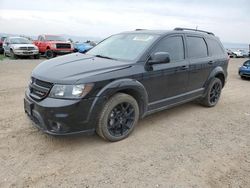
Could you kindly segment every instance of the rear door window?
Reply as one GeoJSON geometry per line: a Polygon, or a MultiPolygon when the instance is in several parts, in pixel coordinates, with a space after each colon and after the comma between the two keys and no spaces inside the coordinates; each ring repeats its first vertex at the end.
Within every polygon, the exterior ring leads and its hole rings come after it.
{"type": "Polygon", "coordinates": [[[208,50],[207,45],[205,41],[202,37],[190,36],[188,36],[187,39],[188,56],[190,58],[203,58],[208,56],[208,50]]]}

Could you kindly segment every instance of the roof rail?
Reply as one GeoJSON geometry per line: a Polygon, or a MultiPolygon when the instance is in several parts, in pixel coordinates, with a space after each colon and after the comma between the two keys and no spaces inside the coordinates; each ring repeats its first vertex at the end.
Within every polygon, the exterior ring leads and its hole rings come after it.
{"type": "Polygon", "coordinates": [[[138,31],[145,30],[147,29],[135,29],[135,31],[138,31]]]}
{"type": "Polygon", "coordinates": [[[214,33],[202,30],[193,29],[187,28],[178,28],[180,27],[176,28],[173,30],[180,31],[186,30],[189,31],[193,31],[206,33],[212,35],[214,35],[214,33]]]}

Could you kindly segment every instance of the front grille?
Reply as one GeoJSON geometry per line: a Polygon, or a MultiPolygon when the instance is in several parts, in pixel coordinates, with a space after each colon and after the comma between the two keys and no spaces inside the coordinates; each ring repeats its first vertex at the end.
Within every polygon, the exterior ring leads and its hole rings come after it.
{"type": "Polygon", "coordinates": [[[49,93],[49,92],[53,85],[52,83],[46,82],[32,77],[31,79],[31,83],[29,84],[30,96],[35,100],[41,100],[45,98],[46,98],[49,93]]]}
{"type": "Polygon", "coordinates": [[[56,48],[61,49],[70,49],[71,48],[71,44],[63,43],[57,43],[56,46],[56,48]]]}
{"type": "Polygon", "coordinates": [[[20,50],[35,50],[35,48],[33,47],[19,47],[20,50]]]}

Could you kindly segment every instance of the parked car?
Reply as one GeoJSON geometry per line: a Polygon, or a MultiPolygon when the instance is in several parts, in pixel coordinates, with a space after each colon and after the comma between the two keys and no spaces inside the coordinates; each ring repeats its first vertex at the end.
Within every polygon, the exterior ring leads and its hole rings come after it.
{"type": "Polygon", "coordinates": [[[233,57],[236,58],[241,58],[246,57],[249,55],[243,50],[235,50],[237,51],[233,51],[233,57]]]}
{"type": "Polygon", "coordinates": [[[40,57],[39,51],[37,47],[33,44],[32,45],[32,41],[22,37],[7,37],[4,41],[3,46],[4,50],[4,54],[5,56],[9,56],[13,58],[17,58],[20,56],[24,56],[28,57],[32,56],[37,59],[40,57]]]}
{"type": "Polygon", "coordinates": [[[228,49],[226,49],[226,51],[229,57],[231,58],[235,56],[232,50],[228,49]]]}
{"type": "Polygon", "coordinates": [[[242,79],[249,78],[250,76],[250,60],[246,60],[248,61],[245,61],[241,67],[239,69],[239,75],[240,75],[242,79]]]}
{"type": "Polygon", "coordinates": [[[45,55],[45,57],[49,59],[54,57],[58,55],[73,53],[73,44],[72,46],[71,42],[67,41],[63,37],[55,35],[41,35],[39,36],[37,41],[34,41],[34,43],[39,49],[39,51],[40,53],[45,55]]]}
{"type": "Polygon", "coordinates": [[[250,54],[246,51],[244,50],[239,50],[243,55],[243,57],[248,57],[249,55],[250,54]]]}
{"type": "Polygon", "coordinates": [[[162,110],[194,100],[199,100],[202,105],[213,108],[218,102],[227,77],[227,70],[229,58],[220,41],[213,33],[204,31],[180,28],[169,31],[144,30],[120,33],[107,38],[85,54],[76,53],[45,61],[37,66],[32,72],[30,84],[25,94],[24,105],[25,111],[34,122],[36,126],[45,132],[54,135],[63,135],[79,133],[92,133],[97,132],[99,136],[110,141],[118,141],[127,137],[133,130],[139,119],[158,111],[162,110]]]}
{"type": "Polygon", "coordinates": [[[92,48],[93,48],[93,46],[86,42],[82,43],[78,42],[74,42],[76,43],[73,43],[74,48],[74,52],[77,52],[84,53],[92,48]]]}
{"type": "Polygon", "coordinates": [[[0,54],[3,54],[4,53],[3,44],[3,43],[6,38],[7,37],[0,37],[0,54]]]}

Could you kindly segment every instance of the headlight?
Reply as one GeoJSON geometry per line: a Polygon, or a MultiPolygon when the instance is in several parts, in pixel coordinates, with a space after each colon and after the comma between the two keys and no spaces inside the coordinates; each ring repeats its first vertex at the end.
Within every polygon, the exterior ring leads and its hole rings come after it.
{"type": "Polygon", "coordinates": [[[54,44],[51,44],[52,49],[53,48],[56,48],[56,44],[52,43],[54,44]]]}
{"type": "Polygon", "coordinates": [[[14,50],[20,50],[20,47],[14,46],[13,45],[14,50]]]}
{"type": "Polygon", "coordinates": [[[51,90],[49,96],[54,98],[58,98],[75,99],[82,98],[88,94],[91,90],[93,88],[93,84],[81,84],[77,85],[54,85],[51,90]]]}

